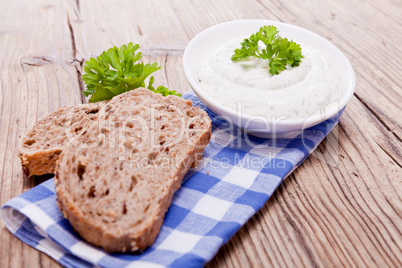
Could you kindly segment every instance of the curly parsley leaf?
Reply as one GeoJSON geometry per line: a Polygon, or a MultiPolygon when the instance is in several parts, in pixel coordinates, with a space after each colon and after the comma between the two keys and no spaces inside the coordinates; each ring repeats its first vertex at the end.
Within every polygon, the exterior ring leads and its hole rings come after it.
{"type": "Polygon", "coordinates": [[[240,48],[235,49],[234,53],[231,57],[232,61],[240,61],[250,57],[255,57],[269,61],[269,74],[275,75],[284,70],[289,66],[294,67],[299,65],[303,57],[300,45],[285,38],[280,37],[277,28],[274,26],[270,25],[261,27],[259,31],[243,41],[240,48]],[[261,41],[266,47],[260,51],[258,47],[261,41]]]}
{"type": "Polygon", "coordinates": [[[147,88],[156,93],[162,94],[163,96],[174,95],[179,96],[183,96],[180,94],[173,90],[169,90],[169,89],[163,86],[162,85],[156,88],[156,89],[152,86],[154,82],[154,78],[155,77],[151,76],[148,87],[147,88]]]}
{"type": "Polygon", "coordinates": [[[104,100],[108,100],[119,94],[141,87],[146,87],[151,90],[164,96],[171,95],[182,96],[175,91],[169,91],[165,86],[160,86],[155,89],[152,85],[155,77],[151,76],[147,87],[145,80],[154,72],[162,68],[155,63],[149,64],[137,63],[142,57],[141,52],[136,53],[140,46],[137,44],[133,45],[130,41],[129,45],[124,45],[119,48],[115,47],[103,52],[96,59],[92,58],[85,63],[84,69],[85,73],[82,78],[86,86],[86,90],[82,93],[86,96],[92,95],[89,102],[96,102],[104,100]]]}

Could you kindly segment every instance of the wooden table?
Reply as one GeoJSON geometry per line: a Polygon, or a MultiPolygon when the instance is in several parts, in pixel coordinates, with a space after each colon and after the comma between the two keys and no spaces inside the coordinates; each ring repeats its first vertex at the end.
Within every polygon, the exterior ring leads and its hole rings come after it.
{"type": "MultiPolygon", "coordinates": [[[[85,88],[81,80],[84,61],[110,47],[130,42],[139,43],[146,62],[157,62],[165,68],[156,74],[156,81],[182,93],[190,90],[182,69],[182,56],[187,43],[199,32],[215,24],[231,20],[256,18],[283,21],[303,27],[329,39],[345,53],[354,67],[357,80],[356,92],[348,105],[339,125],[309,158],[287,178],[267,203],[219,252],[207,267],[220,267],[304,266],[313,267],[402,267],[402,204],[401,200],[402,130],[401,96],[402,74],[402,4],[399,0],[279,1],[246,0],[236,1],[223,0],[103,1],[58,1],[46,0],[30,1],[17,0],[0,2],[0,205],[43,181],[41,177],[28,179],[23,175],[18,157],[18,145],[25,132],[42,116],[60,106],[78,104],[87,101],[81,93],[85,88]]],[[[0,267],[59,267],[54,260],[21,242],[6,230],[4,223],[0,220],[0,267]]]]}

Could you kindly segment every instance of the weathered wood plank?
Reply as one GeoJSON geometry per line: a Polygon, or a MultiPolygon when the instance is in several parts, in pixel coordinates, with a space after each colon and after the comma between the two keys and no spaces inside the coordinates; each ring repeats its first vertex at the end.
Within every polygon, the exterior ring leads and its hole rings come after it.
{"type": "MultiPolygon", "coordinates": [[[[63,51],[71,50],[70,42],[65,38],[66,12],[63,2],[43,1],[32,3],[26,1],[0,2],[0,57],[1,67],[0,71],[1,91],[0,144],[0,177],[1,181],[0,202],[2,204],[34,186],[34,182],[23,177],[18,157],[18,148],[22,135],[42,116],[62,105],[69,105],[77,103],[76,96],[80,101],[80,95],[74,93],[76,79],[72,69],[63,58],[63,51]]],[[[40,262],[43,254],[22,243],[7,231],[2,220],[0,223],[0,267],[38,267],[49,262],[40,262]]],[[[50,259],[46,255],[45,259],[50,259]]]]}

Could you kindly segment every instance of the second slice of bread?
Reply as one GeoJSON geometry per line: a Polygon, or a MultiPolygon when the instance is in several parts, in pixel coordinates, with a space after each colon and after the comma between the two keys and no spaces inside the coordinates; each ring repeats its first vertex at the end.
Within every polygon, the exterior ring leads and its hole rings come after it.
{"type": "Polygon", "coordinates": [[[205,111],[191,106],[191,101],[174,96],[163,97],[146,89],[137,89],[113,98],[104,108],[105,113],[100,116],[100,125],[94,124],[82,137],[83,145],[68,147],[62,154],[57,167],[55,180],[58,206],[74,228],[85,240],[110,252],[131,252],[144,249],[153,243],[162,225],[164,216],[171,203],[174,192],[178,189],[186,172],[201,159],[203,150],[209,142],[211,122],[205,111]]]}
{"type": "Polygon", "coordinates": [[[97,103],[83,104],[75,106],[69,106],[61,107],[41,118],[34,126],[24,137],[20,147],[19,154],[24,173],[28,176],[54,173],[57,161],[62,150],[80,134],[85,131],[90,124],[97,120],[99,111],[104,102],[101,103],[97,103]]]}

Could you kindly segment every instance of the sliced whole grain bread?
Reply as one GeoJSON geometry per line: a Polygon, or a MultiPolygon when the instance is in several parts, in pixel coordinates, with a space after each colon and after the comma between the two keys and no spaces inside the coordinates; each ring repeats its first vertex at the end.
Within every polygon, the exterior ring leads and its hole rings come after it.
{"type": "Polygon", "coordinates": [[[62,150],[80,134],[85,131],[89,124],[97,120],[100,108],[104,103],[93,103],[74,106],[69,106],[61,107],[41,118],[24,137],[20,147],[19,154],[24,172],[28,176],[54,173],[57,161],[62,150]]]}
{"type": "Polygon", "coordinates": [[[76,146],[72,145],[62,152],[57,166],[55,180],[58,206],[73,227],[85,240],[110,252],[132,252],[144,249],[153,243],[162,225],[164,216],[171,203],[174,192],[179,188],[185,173],[201,159],[203,150],[209,142],[210,136],[211,120],[203,110],[192,106],[191,101],[175,96],[164,97],[145,89],[137,89],[115,97],[105,105],[105,111],[99,118],[100,125],[93,124],[86,133],[82,134],[83,144],[76,146]]]}

